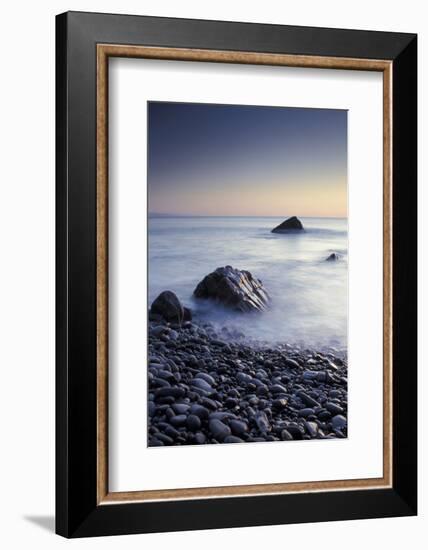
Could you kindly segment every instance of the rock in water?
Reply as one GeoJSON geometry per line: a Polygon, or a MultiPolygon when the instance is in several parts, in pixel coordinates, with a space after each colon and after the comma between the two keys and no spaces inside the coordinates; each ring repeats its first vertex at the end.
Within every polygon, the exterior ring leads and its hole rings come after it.
{"type": "Polygon", "coordinates": [[[183,307],[177,296],[172,291],[163,291],[154,301],[151,306],[150,314],[160,315],[164,319],[169,322],[181,324],[185,316],[185,312],[183,307]]]}
{"type": "Polygon", "coordinates": [[[299,219],[295,216],[289,218],[276,227],[270,232],[275,233],[284,233],[296,231],[300,231],[304,229],[302,224],[299,219]]]}
{"type": "Polygon", "coordinates": [[[267,309],[270,301],[269,295],[263,286],[261,281],[257,279],[248,271],[236,269],[230,266],[226,266],[218,268],[213,272],[208,275],[199,283],[194,291],[194,296],[198,298],[211,299],[225,306],[240,312],[259,311],[263,311],[267,309]]]}
{"type": "Polygon", "coordinates": [[[326,261],[336,261],[340,259],[340,258],[339,254],[335,253],[331,253],[326,259],[326,261]]]}

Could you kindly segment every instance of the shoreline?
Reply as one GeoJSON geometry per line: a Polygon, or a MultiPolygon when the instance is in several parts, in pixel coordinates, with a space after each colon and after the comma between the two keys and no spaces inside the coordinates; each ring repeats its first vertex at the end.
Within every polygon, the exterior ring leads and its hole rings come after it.
{"type": "Polygon", "coordinates": [[[347,356],[345,351],[326,347],[311,348],[283,343],[274,344],[255,340],[248,340],[238,331],[224,327],[217,331],[210,322],[186,321],[182,326],[161,321],[149,321],[148,374],[148,446],[186,445],[347,438],[347,356]]]}

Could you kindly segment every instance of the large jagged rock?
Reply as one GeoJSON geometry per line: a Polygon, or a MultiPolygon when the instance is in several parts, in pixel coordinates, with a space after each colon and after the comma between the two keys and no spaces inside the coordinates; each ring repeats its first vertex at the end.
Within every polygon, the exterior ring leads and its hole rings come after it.
{"type": "Polygon", "coordinates": [[[213,272],[208,275],[199,283],[194,291],[194,296],[198,298],[211,299],[231,309],[242,312],[259,311],[264,311],[269,307],[270,298],[261,281],[256,278],[248,271],[236,269],[230,266],[226,266],[218,268],[213,272]]]}
{"type": "Polygon", "coordinates": [[[174,323],[180,324],[184,321],[191,319],[191,310],[183,306],[177,296],[173,292],[168,290],[169,291],[163,291],[154,301],[151,306],[150,311],[150,316],[158,316],[166,321],[174,323]]]}
{"type": "Polygon", "coordinates": [[[275,233],[284,233],[304,230],[303,226],[299,219],[295,216],[289,218],[276,227],[270,232],[275,233]]]}

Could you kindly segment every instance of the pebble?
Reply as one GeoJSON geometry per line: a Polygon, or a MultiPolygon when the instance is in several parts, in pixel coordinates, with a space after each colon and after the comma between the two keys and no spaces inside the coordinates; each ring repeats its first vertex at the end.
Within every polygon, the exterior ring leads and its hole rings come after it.
{"type": "Polygon", "coordinates": [[[197,416],[202,420],[207,420],[210,414],[207,408],[197,404],[193,404],[190,408],[190,413],[197,416]]]}
{"type": "Polygon", "coordinates": [[[313,438],[315,438],[317,435],[319,427],[318,426],[315,422],[308,421],[304,423],[307,433],[313,438]]]}
{"type": "Polygon", "coordinates": [[[206,443],[206,437],[203,433],[199,432],[195,434],[194,439],[195,443],[198,444],[202,444],[206,443]]]}
{"type": "Polygon", "coordinates": [[[201,379],[203,380],[211,386],[215,386],[216,384],[216,383],[213,377],[208,374],[200,372],[195,376],[195,379],[201,379]]]}
{"type": "Polygon", "coordinates": [[[163,325],[160,325],[156,326],[151,329],[151,334],[155,336],[160,336],[168,331],[167,327],[166,327],[163,325]]]}
{"type": "Polygon", "coordinates": [[[226,436],[223,442],[226,443],[242,443],[245,441],[240,438],[236,436],[232,435],[228,435],[230,436],[226,436]]]}
{"type": "Polygon", "coordinates": [[[231,420],[229,424],[230,427],[233,434],[238,436],[242,435],[247,432],[248,432],[248,426],[246,422],[239,420],[231,420]]]}
{"type": "Polygon", "coordinates": [[[209,421],[209,427],[210,431],[214,437],[220,441],[223,441],[227,436],[231,435],[231,431],[229,427],[222,422],[221,420],[214,419],[209,421]]]}
{"type": "Polygon", "coordinates": [[[272,401],[272,406],[277,409],[284,409],[287,407],[288,401],[287,399],[283,398],[281,399],[276,399],[272,401]]]}
{"type": "Polygon", "coordinates": [[[163,387],[155,391],[156,398],[157,397],[170,397],[177,398],[184,397],[185,393],[186,393],[184,389],[180,387],[163,387]]]}
{"type": "Polygon", "coordinates": [[[171,418],[170,422],[172,426],[177,427],[183,426],[186,424],[187,416],[183,414],[184,415],[178,415],[172,418],[171,418]]]}
{"type": "Polygon", "coordinates": [[[265,412],[260,412],[255,415],[255,421],[257,426],[260,431],[260,432],[265,433],[271,430],[271,427],[269,421],[265,412]]]}
{"type": "Polygon", "coordinates": [[[306,393],[302,391],[298,391],[296,395],[303,401],[303,403],[311,407],[319,407],[320,405],[318,402],[306,393]]]}
{"type": "Polygon", "coordinates": [[[191,383],[194,387],[198,388],[206,392],[210,395],[210,394],[215,393],[213,389],[204,379],[200,378],[194,378],[191,383]]]}
{"type": "Polygon", "coordinates": [[[315,414],[315,412],[313,408],[304,408],[298,411],[298,415],[304,418],[306,418],[310,416],[315,414]]]}
{"type": "Polygon", "coordinates": [[[174,404],[173,403],[172,408],[176,414],[185,414],[189,411],[190,407],[190,405],[182,403],[178,403],[180,404],[174,404]]]}
{"type": "Polygon", "coordinates": [[[293,440],[293,436],[291,434],[287,429],[283,429],[281,432],[281,439],[284,441],[288,441],[293,440]]]}
{"type": "Polygon", "coordinates": [[[331,423],[334,430],[341,430],[347,426],[347,421],[345,417],[341,415],[337,415],[332,418],[331,423]]]}
{"type": "Polygon", "coordinates": [[[331,402],[328,402],[324,404],[324,406],[330,413],[334,414],[334,415],[343,413],[343,408],[336,404],[331,402]]]}
{"type": "Polygon", "coordinates": [[[195,432],[200,429],[201,425],[201,419],[197,416],[193,414],[190,414],[187,418],[186,422],[187,428],[193,432],[195,432]]]}

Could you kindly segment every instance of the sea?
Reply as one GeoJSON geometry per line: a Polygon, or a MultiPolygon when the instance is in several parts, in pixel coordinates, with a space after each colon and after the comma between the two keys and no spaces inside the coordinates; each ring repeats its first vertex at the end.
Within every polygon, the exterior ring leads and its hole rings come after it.
{"type": "Polygon", "coordinates": [[[275,235],[271,230],[285,219],[273,217],[163,217],[148,217],[148,238],[149,278],[148,283],[149,305],[162,290],[172,290],[185,305],[192,309],[194,317],[202,322],[210,322],[216,327],[236,328],[246,337],[267,342],[320,346],[346,347],[348,306],[348,238],[346,218],[300,218],[305,231],[275,235]],[[211,302],[195,299],[192,294],[198,282],[215,269],[227,265],[248,271],[262,281],[272,300],[269,311],[258,314],[242,314],[229,311],[211,302]],[[325,261],[332,252],[339,254],[339,261],[325,261]]]}

